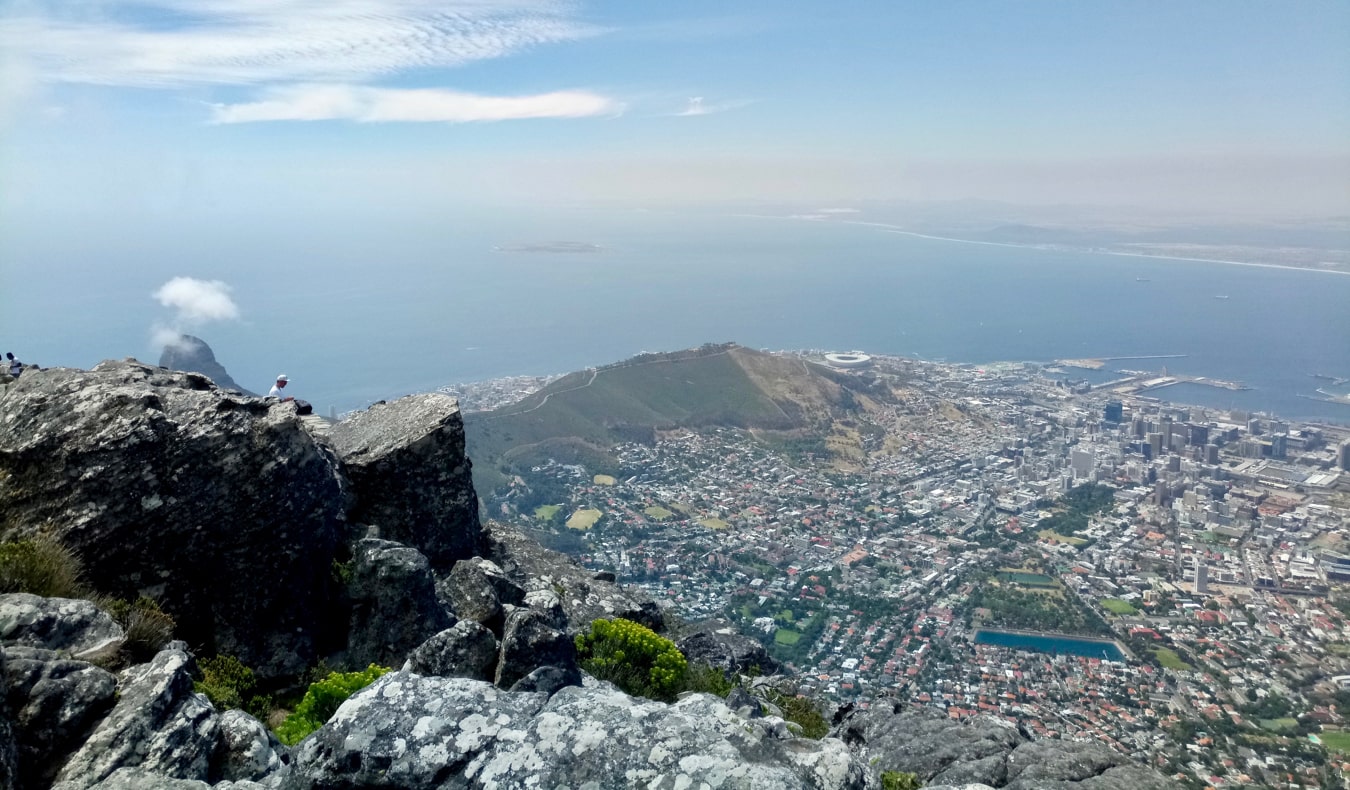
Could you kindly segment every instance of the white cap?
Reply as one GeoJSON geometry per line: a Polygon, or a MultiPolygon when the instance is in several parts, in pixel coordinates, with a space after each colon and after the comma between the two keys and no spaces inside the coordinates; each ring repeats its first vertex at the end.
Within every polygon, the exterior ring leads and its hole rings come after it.
{"type": "Polygon", "coordinates": [[[289,380],[287,375],[283,373],[278,375],[276,380],[280,382],[289,380]]]}

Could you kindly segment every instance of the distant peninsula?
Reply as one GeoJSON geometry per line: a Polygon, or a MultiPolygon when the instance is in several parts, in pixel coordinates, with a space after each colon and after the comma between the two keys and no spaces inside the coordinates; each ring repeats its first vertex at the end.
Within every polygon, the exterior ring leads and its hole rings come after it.
{"type": "Polygon", "coordinates": [[[606,249],[600,245],[588,242],[566,241],[523,243],[497,246],[492,249],[497,252],[520,253],[589,254],[602,252],[606,249]]]}

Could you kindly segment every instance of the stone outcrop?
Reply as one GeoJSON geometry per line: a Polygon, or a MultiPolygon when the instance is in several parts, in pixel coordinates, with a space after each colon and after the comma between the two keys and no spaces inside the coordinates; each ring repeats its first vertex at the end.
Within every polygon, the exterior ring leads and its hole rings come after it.
{"type": "Polygon", "coordinates": [[[579,681],[575,642],[564,632],[565,621],[560,604],[555,594],[548,591],[534,591],[527,596],[526,606],[514,608],[506,617],[495,681],[499,687],[509,688],[541,666],[556,667],[566,675],[579,681]]]}
{"type": "Polygon", "coordinates": [[[126,638],[122,627],[90,601],[78,599],[46,598],[25,593],[0,594],[0,643],[63,651],[77,659],[93,658],[113,652],[126,638]]]}
{"type": "Polygon", "coordinates": [[[228,781],[252,781],[261,780],[279,771],[284,763],[283,755],[288,756],[288,750],[261,722],[240,710],[229,710],[219,716],[219,738],[213,760],[212,776],[228,781]]]}
{"type": "Polygon", "coordinates": [[[865,769],[838,740],[811,741],[786,737],[763,724],[742,720],[713,697],[698,694],[671,705],[632,698],[606,684],[564,688],[551,697],[541,693],[507,693],[484,683],[463,679],[427,678],[401,672],[387,675],[346,702],[325,727],[299,745],[282,787],[297,790],[330,787],[401,788],[490,787],[528,787],[665,788],[709,786],[781,788],[865,788],[865,769]]]}
{"type": "Polygon", "coordinates": [[[702,664],[731,673],[748,673],[771,675],[779,671],[780,667],[759,641],[742,635],[730,624],[720,621],[709,621],[698,625],[694,631],[680,638],[676,644],[692,665],[702,664]]]}
{"type": "Polygon", "coordinates": [[[505,575],[501,568],[491,561],[478,557],[472,557],[456,563],[447,575],[437,582],[436,590],[441,602],[459,618],[472,620],[485,626],[500,637],[504,623],[504,606],[521,604],[526,592],[505,575]]]}
{"type": "Polygon", "coordinates": [[[226,370],[216,359],[212,350],[206,342],[194,336],[182,334],[176,343],[165,345],[160,356],[159,365],[170,370],[199,373],[208,377],[221,389],[233,390],[250,397],[258,397],[257,393],[252,392],[238,385],[226,370]]]}
{"type": "Polygon", "coordinates": [[[460,677],[488,681],[494,677],[499,647],[497,639],[485,626],[472,620],[461,620],[453,626],[435,635],[414,650],[405,666],[406,671],[419,675],[441,677],[460,677]]]}
{"type": "Polygon", "coordinates": [[[866,710],[845,711],[832,733],[851,745],[860,754],[870,755],[869,766],[878,777],[882,771],[895,770],[917,774],[926,787],[969,784],[1020,790],[1177,790],[1175,783],[1100,744],[1080,742],[1034,742],[1009,723],[984,716],[956,722],[938,711],[924,708],[897,709],[879,702],[866,710]]]}
{"type": "Polygon", "coordinates": [[[34,647],[8,646],[5,650],[6,703],[15,729],[19,787],[44,787],[50,785],[58,769],[83,742],[92,728],[113,706],[117,680],[111,673],[85,662],[65,658],[63,653],[34,647]]]}
{"type": "Polygon", "coordinates": [[[566,620],[564,630],[571,635],[589,631],[593,620],[621,617],[637,622],[659,632],[665,629],[661,609],[648,595],[637,591],[629,591],[612,582],[599,579],[565,555],[544,548],[513,527],[495,522],[488,527],[489,557],[514,581],[527,590],[551,590],[558,594],[566,620]]]}
{"type": "Polygon", "coordinates": [[[351,580],[348,586],[352,610],[346,664],[357,670],[373,663],[383,666],[400,666],[412,650],[435,634],[451,626],[453,620],[437,599],[435,584],[427,558],[415,549],[390,541],[364,538],[355,545],[351,580]]]}
{"type": "Polygon", "coordinates": [[[55,369],[26,372],[0,399],[0,536],[8,539],[48,529],[85,562],[88,581],[101,592],[129,600],[149,593],[178,623],[178,635],[209,650],[234,655],[266,676],[300,673],[317,658],[332,588],[332,562],[344,519],[344,494],[334,457],[301,428],[292,406],[226,394],[200,374],[168,371],[132,361],[102,363],[91,370],[55,369]]]}
{"type": "Polygon", "coordinates": [[[121,767],[136,767],[173,778],[203,780],[208,779],[213,754],[217,744],[219,722],[216,712],[204,696],[193,692],[188,655],[180,650],[163,650],[149,663],[130,668],[119,679],[119,696],[114,707],[59,772],[56,785],[59,790],[83,790],[105,779],[121,767]]]}
{"type": "Polygon", "coordinates": [[[392,402],[376,404],[335,424],[327,434],[351,483],[356,498],[351,520],[378,527],[380,536],[417,548],[430,560],[433,568],[444,572],[457,560],[481,554],[482,539],[477,500],[470,477],[471,466],[465,453],[463,425],[457,400],[437,393],[408,396],[392,402]]]}

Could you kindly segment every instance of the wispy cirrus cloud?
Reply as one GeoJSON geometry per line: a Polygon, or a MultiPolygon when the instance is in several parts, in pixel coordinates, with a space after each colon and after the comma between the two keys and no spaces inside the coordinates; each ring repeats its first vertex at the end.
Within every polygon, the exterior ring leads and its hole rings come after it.
{"type": "Polygon", "coordinates": [[[18,54],[49,81],[132,87],[180,87],[194,85],[253,85],[320,81],[361,83],[415,69],[441,68],[510,55],[541,45],[585,38],[603,31],[573,18],[567,5],[541,0],[123,0],[73,6],[60,0],[39,0],[0,14],[0,50],[18,54]]]}
{"type": "Polygon", "coordinates": [[[704,97],[689,97],[685,108],[672,114],[678,117],[687,117],[708,115],[740,108],[753,103],[745,100],[737,100],[717,102],[707,102],[704,97]]]}
{"type": "Polygon", "coordinates": [[[273,89],[259,102],[213,105],[213,122],[224,124],[270,121],[308,121],[341,119],[362,122],[443,122],[458,123],[542,118],[572,118],[617,114],[622,111],[622,104],[610,98],[587,91],[561,91],[525,96],[488,96],[441,89],[393,89],[339,85],[310,84],[273,89]]]}

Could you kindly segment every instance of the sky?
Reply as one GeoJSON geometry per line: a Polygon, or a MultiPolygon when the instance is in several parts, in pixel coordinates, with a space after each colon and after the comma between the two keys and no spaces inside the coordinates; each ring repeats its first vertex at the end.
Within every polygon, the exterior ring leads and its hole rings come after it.
{"type": "Polygon", "coordinates": [[[1043,2],[768,1],[596,2],[496,0],[1,0],[0,5],[0,226],[53,229],[74,220],[135,223],[170,217],[276,217],[323,211],[337,217],[472,203],[500,205],[602,202],[639,205],[795,200],[831,205],[873,200],[941,201],[980,198],[1024,204],[1103,204],[1245,216],[1320,217],[1350,214],[1350,4],[1343,0],[1043,2]]]}

